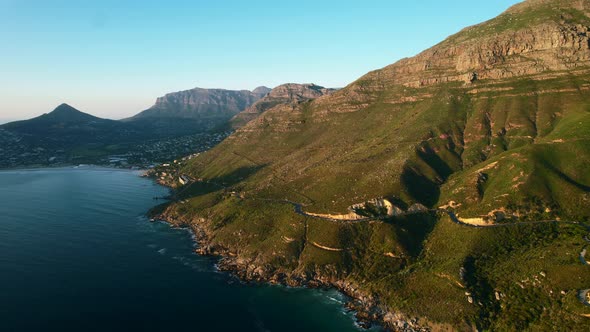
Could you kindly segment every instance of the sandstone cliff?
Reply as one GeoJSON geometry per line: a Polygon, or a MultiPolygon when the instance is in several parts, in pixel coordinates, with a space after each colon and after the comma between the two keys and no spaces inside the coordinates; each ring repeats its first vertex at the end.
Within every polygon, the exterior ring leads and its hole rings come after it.
{"type": "Polygon", "coordinates": [[[154,106],[149,109],[138,114],[133,118],[159,117],[196,118],[200,119],[205,118],[224,118],[229,119],[234,115],[242,111],[266,95],[271,90],[265,87],[259,87],[252,91],[243,90],[239,91],[216,89],[207,89],[197,88],[190,90],[173,93],[158,98],[154,106]]]}
{"type": "Polygon", "coordinates": [[[326,88],[313,84],[298,84],[291,83],[281,85],[269,91],[267,95],[239,114],[232,119],[232,125],[235,129],[243,126],[247,123],[256,118],[261,114],[268,110],[278,106],[287,107],[287,108],[295,106],[302,102],[312,100],[325,95],[332,94],[335,90],[326,88]]]}

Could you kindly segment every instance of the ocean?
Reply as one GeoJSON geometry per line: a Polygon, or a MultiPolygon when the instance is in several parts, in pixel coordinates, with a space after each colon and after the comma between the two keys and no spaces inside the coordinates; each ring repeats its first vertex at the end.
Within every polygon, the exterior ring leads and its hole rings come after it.
{"type": "Polygon", "coordinates": [[[194,253],[195,243],[190,232],[159,222],[151,223],[144,214],[158,202],[152,198],[168,194],[166,189],[132,171],[90,167],[0,171],[0,331],[318,331],[360,331],[352,314],[343,308],[346,298],[335,290],[300,289],[277,286],[244,284],[229,274],[218,272],[215,267],[216,258],[199,256],[194,253]]]}

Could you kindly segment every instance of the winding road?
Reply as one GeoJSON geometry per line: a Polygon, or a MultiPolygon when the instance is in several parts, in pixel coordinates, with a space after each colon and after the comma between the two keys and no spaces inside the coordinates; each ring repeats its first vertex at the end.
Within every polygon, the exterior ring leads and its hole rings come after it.
{"type": "MultiPolygon", "coordinates": [[[[590,244],[590,226],[579,222],[571,221],[549,220],[533,221],[513,223],[495,224],[473,224],[463,221],[452,211],[441,209],[431,209],[424,211],[424,213],[441,212],[447,213],[452,222],[465,227],[480,228],[492,228],[509,227],[521,225],[528,225],[539,224],[556,223],[576,225],[580,226],[586,229],[589,233],[583,239],[590,244]]],[[[357,218],[353,219],[339,218],[333,218],[323,215],[309,213],[304,210],[304,204],[288,200],[255,198],[248,198],[255,200],[272,202],[277,203],[288,204],[293,207],[293,212],[306,218],[318,219],[336,222],[354,222],[383,221],[391,216],[357,218]]],[[[588,296],[590,289],[586,289],[578,291],[578,298],[581,303],[590,307],[590,301],[588,301],[588,296]]],[[[310,242],[314,247],[328,251],[339,252],[347,250],[345,249],[328,247],[315,242],[310,242]]],[[[585,259],[587,248],[585,247],[580,254],[580,262],[585,265],[590,265],[585,259]]],[[[210,181],[208,182],[227,190],[226,187],[210,181]]],[[[414,213],[405,213],[404,215],[416,214],[414,213]]],[[[307,199],[312,200],[306,196],[301,195],[307,199]]],[[[184,187],[184,190],[189,189],[184,187]]]]}

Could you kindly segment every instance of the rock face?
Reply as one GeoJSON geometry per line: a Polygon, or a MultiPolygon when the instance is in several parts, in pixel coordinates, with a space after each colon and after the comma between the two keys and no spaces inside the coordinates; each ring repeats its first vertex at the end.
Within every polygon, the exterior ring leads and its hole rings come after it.
{"type": "MultiPolygon", "coordinates": [[[[410,88],[418,88],[453,82],[469,84],[478,81],[506,79],[584,67],[590,65],[590,37],[587,14],[590,13],[590,2],[586,0],[529,0],[514,6],[504,13],[490,21],[466,28],[435,46],[411,58],[407,58],[382,69],[369,73],[349,87],[346,99],[356,104],[370,102],[363,93],[365,90],[379,91],[390,85],[400,85],[410,88]]],[[[421,100],[421,96],[411,96],[408,100],[421,100]]]]}
{"type": "Polygon", "coordinates": [[[457,81],[466,81],[475,73],[478,80],[508,78],[541,73],[548,71],[560,71],[588,65],[590,57],[588,26],[572,21],[578,13],[570,11],[576,7],[590,10],[588,1],[527,1],[513,7],[489,24],[484,23],[466,29],[458,36],[451,37],[439,45],[412,59],[405,60],[389,68],[394,73],[400,76],[402,84],[416,87],[440,82],[457,81]],[[533,22],[523,22],[522,13],[527,11],[534,18],[533,22]],[[422,76],[419,80],[413,79],[406,74],[422,76]]]}
{"type": "Polygon", "coordinates": [[[334,89],[330,89],[320,86],[313,84],[298,84],[290,83],[281,85],[273,89],[269,92],[268,97],[277,99],[281,98],[286,99],[297,101],[303,101],[313,99],[329,94],[334,91],[334,89]]]}
{"type": "Polygon", "coordinates": [[[252,91],[243,90],[239,91],[216,89],[204,89],[200,88],[168,94],[157,99],[156,103],[151,108],[136,115],[133,119],[150,117],[202,119],[206,118],[215,119],[229,119],[236,114],[242,111],[266,95],[271,90],[265,87],[259,87],[252,91]]]}
{"type": "Polygon", "coordinates": [[[313,84],[298,84],[291,83],[281,85],[267,92],[266,96],[233,118],[231,122],[233,127],[237,128],[241,127],[252,120],[256,118],[261,114],[272,108],[276,107],[279,105],[285,106],[292,105],[296,105],[302,102],[312,100],[332,93],[336,90],[326,88],[313,84]]]}

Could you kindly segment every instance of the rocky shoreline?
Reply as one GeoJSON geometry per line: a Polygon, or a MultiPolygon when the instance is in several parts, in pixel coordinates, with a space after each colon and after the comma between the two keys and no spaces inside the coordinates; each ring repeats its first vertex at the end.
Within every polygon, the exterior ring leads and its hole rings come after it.
{"type": "Polygon", "coordinates": [[[198,218],[194,220],[184,220],[180,217],[170,214],[166,208],[163,212],[150,211],[150,218],[168,223],[175,227],[187,227],[193,231],[198,246],[195,252],[200,255],[220,257],[217,267],[220,271],[229,272],[245,282],[267,283],[292,287],[325,288],[335,288],[350,299],[345,305],[345,308],[354,312],[359,325],[364,328],[369,328],[377,324],[387,331],[414,332],[424,332],[432,330],[424,325],[420,318],[409,318],[403,314],[390,311],[375,297],[364,292],[354,285],[346,281],[333,277],[327,276],[321,271],[316,271],[311,274],[299,273],[294,271],[287,273],[268,266],[258,266],[249,261],[240,258],[235,251],[230,248],[225,248],[212,245],[211,236],[207,231],[205,225],[208,221],[204,218],[198,218]]]}

